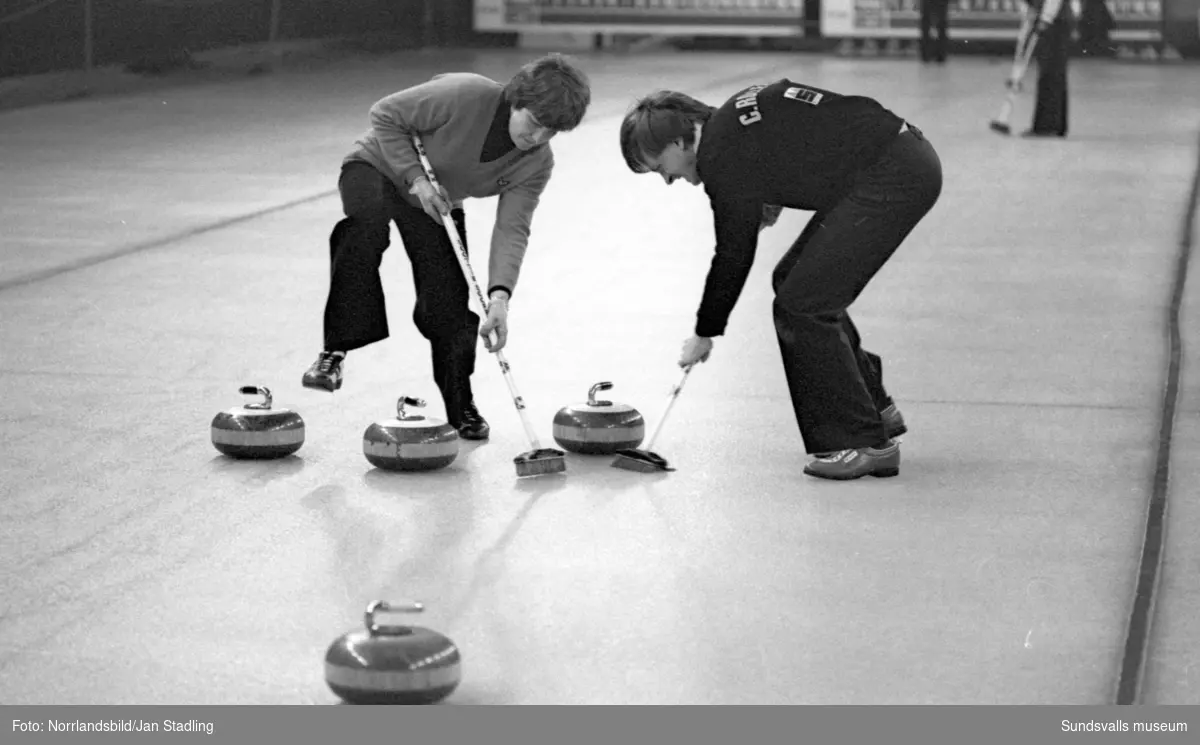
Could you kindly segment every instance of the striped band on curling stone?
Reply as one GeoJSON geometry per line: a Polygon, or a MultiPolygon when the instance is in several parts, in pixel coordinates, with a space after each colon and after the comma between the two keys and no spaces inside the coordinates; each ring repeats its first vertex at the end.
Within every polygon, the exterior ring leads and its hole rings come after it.
{"type": "Polygon", "coordinates": [[[375,670],[345,667],[335,663],[326,662],[325,669],[326,679],[329,685],[361,692],[374,692],[403,693],[438,690],[455,687],[460,681],[460,671],[458,662],[442,667],[407,670],[375,670]]]}

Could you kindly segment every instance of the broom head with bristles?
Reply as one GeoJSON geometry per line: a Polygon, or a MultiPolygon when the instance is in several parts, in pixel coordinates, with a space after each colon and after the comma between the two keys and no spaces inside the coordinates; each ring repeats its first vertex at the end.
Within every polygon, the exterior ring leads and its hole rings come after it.
{"type": "Polygon", "coordinates": [[[615,468],[646,473],[669,471],[675,471],[662,456],[650,451],[637,449],[623,449],[617,451],[613,461],[610,465],[615,468]]]}
{"type": "Polygon", "coordinates": [[[546,474],[565,472],[566,468],[565,461],[565,451],[549,448],[543,448],[523,453],[515,457],[514,461],[518,477],[534,476],[546,474]]]}

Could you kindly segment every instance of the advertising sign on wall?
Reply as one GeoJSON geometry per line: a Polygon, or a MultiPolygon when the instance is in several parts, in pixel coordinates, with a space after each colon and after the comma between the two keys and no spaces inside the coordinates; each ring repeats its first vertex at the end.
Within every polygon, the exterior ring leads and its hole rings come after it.
{"type": "MultiPolygon", "coordinates": [[[[919,35],[920,0],[821,0],[821,31],[824,36],[834,38],[916,39],[919,35]]],[[[949,8],[949,33],[951,38],[968,39],[1006,40],[1014,38],[1019,28],[1023,3],[1018,0],[951,0],[949,8]]],[[[1106,0],[1106,4],[1114,18],[1115,24],[1110,37],[1115,41],[1155,42],[1161,38],[1162,8],[1161,0],[1106,0]]]]}
{"type": "Polygon", "coordinates": [[[735,36],[802,36],[806,0],[475,0],[475,30],[483,32],[544,32],[735,36]]]}

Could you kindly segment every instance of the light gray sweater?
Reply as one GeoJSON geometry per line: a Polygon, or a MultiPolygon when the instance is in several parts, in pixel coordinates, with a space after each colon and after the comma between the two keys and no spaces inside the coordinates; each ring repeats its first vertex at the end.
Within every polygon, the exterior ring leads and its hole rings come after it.
{"type": "Polygon", "coordinates": [[[503,97],[503,85],[475,73],[448,73],[381,99],[370,110],[371,129],[357,141],[357,148],[344,159],[366,161],[393,180],[408,203],[419,207],[419,201],[408,190],[424,173],[411,139],[419,133],[436,176],[457,207],[468,197],[483,198],[500,195],[491,240],[487,287],[515,289],[527,246],[533,214],[553,170],[554,160],[548,143],[527,151],[515,149],[495,161],[481,164],[480,157],[490,125],[503,97]]]}

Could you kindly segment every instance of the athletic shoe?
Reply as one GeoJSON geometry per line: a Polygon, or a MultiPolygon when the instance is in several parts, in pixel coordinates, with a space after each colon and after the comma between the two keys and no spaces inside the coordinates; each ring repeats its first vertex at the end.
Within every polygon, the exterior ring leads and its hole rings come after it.
{"type": "Polygon", "coordinates": [[[488,438],[490,434],[490,427],[486,420],[482,417],[473,401],[466,405],[457,417],[450,417],[450,424],[456,428],[461,438],[468,440],[483,440],[488,438]]]}
{"type": "Polygon", "coordinates": [[[818,457],[804,467],[804,473],[815,477],[836,480],[850,480],[869,475],[877,477],[890,477],[899,475],[900,456],[899,443],[893,442],[882,448],[861,448],[844,450],[818,457]]]}
{"type": "Polygon", "coordinates": [[[343,377],[343,363],[346,355],[341,352],[331,352],[323,351],[302,378],[302,385],[307,388],[324,390],[332,392],[341,388],[343,377]]]}

